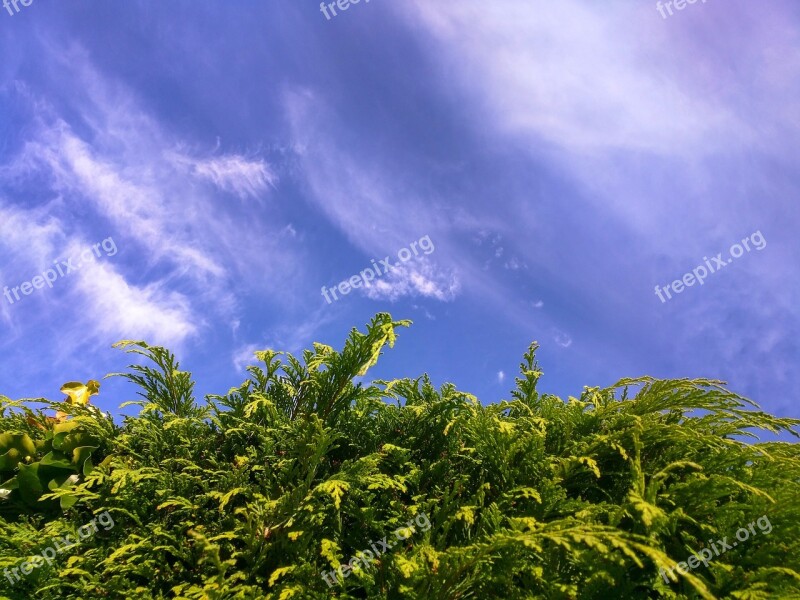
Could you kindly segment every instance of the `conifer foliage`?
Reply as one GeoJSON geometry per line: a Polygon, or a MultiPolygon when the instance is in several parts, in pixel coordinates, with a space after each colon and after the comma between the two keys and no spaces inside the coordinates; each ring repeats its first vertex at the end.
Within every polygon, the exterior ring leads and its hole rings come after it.
{"type": "Polygon", "coordinates": [[[489,405],[447,383],[437,389],[428,377],[370,382],[365,375],[408,323],[378,313],[363,333],[353,329],[341,352],[319,342],[299,357],[271,350],[258,351],[247,381],[223,394],[196,401],[193,381],[168,350],[133,341],[121,342],[118,348],[146,359],[121,375],[139,388],[139,414],[117,424],[87,403],[0,399],[0,575],[106,510],[115,523],[16,580],[0,576],[0,598],[49,600],[107,598],[220,600],[338,598],[483,599],[729,598],[751,600],[800,597],[800,453],[797,444],[748,441],[758,430],[796,434],[800,420],[772,417],[714,380],[626,379],[609,388],[585,388],[579,398],[563,399],[539,392],[535,343],[525,354],[511,399],[489,405]],[[412,534],[364,568],[354,569],[331,586],[322,577],[424,512],[432,526],[412,534]],[[758,532],[699,567],[680,573],[674,565],[721,539],[735,540],[736,531],[766,515],[773,529],[758,532]],[[69,417],[49,420],[44,411],[54,409],[69,417]]]}

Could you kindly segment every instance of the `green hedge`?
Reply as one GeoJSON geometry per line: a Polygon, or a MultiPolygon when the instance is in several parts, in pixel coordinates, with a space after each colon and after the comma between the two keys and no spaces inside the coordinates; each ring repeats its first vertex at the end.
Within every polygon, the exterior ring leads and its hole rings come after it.
{"type": "Polygon", "coordinates": [[[38,401],[72,416],[65,423],[48,420],[31,402],[0,400],[0,598],[57,600],[98,598],[269,599],[307,598],[524,599],[690,598],[800,598],[800,453],[796,444],[742,442],[756,430],[796,432],[799,420],[771,417],[715,380],[626,379],[607,389],[585,388],[580,398],[562,399],[536,391],[540,375],[533,344],[524,356],[511,400],[485,406],[448,383],[437,390],[427,377],[365,383],[361,379],[406,323],[379,313],[363,333],[353,330],[341,352],[319,343],[299,357],[269,350],[256,353],[260,366],[249,367],[249,380],[225,394],[196,403],[191,379],[166,349],[125,341],[117,346],[148,359],[121,375],[141,388],[140,412],[119,425],[89,405],[38,401]],[[33,559],[37,567],[14,583],[13,569],[33,559]],[[669,571],[697,552],[705,564],[669,571]],[[341,566],[372,548],[374,560],[341,566]],[[78,542],[67,548],[56,541],[69,535],[78,542]],[[749,535],[734,546],[742,527],[749,535]],[[339,567],[346,578],[330,576],[339,567]]]}

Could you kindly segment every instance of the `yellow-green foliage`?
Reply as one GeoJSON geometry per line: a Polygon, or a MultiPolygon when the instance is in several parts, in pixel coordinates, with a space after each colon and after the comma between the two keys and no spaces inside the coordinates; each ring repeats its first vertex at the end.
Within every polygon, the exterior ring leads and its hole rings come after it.
{"type": "Polygon", "coordinates": [[[213,599],[363,598],[480,599],[734,598],[744,600],[800,597],[800,456],[797,444],[742,442],[756,430],[793,431],[800,421],[769,416],[713,380],[628,379],[606,389],[586,388],[580,398],[562,399],[536,391],[541,372],[535,360],[535,343],[525,355],[511,400],[482,407],[476,398],[447,384],[436,390],[427,377],[354,384],[395,340],[396,328],[409,324],[379,313],[363,333],[353,330],[341,353],[319,343],[298,358],[272,350],[256,353],[261,365],[249,367],[249,379],[226,394],[195,403],[192,381],[167,350],[127,341],[119,346],[148,358],[153,366],[135,366],[124,376],[141,388],[140,414],[119,426],[89,407],[59,403],[52,406],[72,415],[73,437],[59,452],[72,451],[72,460],[55,456],[57,431],[34,424],[28,403],[0,397],[0,471],[11,482],[32,465],[55,461],[79,480],[67,490],[57,487],[34,502],[10,492],[0,502],[0,572],[39,551],[55,536],[71,531],[107,509],[117,524],[64,553],[12,586],[0,576],[0,597],[26,599],[152,598],[213,599]],[[381,556],[379,561],[329,589],[321,576],[421,513],[428,515],[432,525],[381,556]],[[657,573],[764,515],[774,526],[669,584],[657,573]],[[61,507],[52,500],[68,495],[61,507]]]}

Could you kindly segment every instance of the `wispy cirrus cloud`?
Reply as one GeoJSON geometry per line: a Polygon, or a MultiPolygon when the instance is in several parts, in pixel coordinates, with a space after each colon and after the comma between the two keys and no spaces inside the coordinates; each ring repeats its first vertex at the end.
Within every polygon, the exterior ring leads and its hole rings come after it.
{"type": "Polygon", "coordinates": [[[175,152],[170,152],[165,156],[178,166],[185,168],[199,179],[206,180],[212,183],[221,190],[238,196],[243,199],[250,197],[256,198],[267,191],[270,186],[275,187],[278,181],[278,177],[267,163],[260,159],[250,159],[238,154],[208,158],[195,158],[175,152]]]}
{"type": "MultiPolygon", "coordinates": [[[[469,126],[483,136],[528,155],[532,165],[559,178],[559,193],[548,190],[532,210],[514,210],[509,219],[532,236],[521,259],[537,273],[549,306],[570,306],[563,327],[594,320],[593,332],[633,341],[619,352],[641,357],[641,345],[657,344],[652,353],[680,346],[692,349],[684,356],[734,378],[740,372],[714,357],[738,353],[742,337],[757,336],[776,308],[786,317],[784,335],[768,333],[776,347],[793,347],[800,321],[786,309],[798,301],[798,288],[777,283],[798,258],[797,246],[785,246],[786,257],[765,259],[748,273],[697,298],[692,320],[678,315],[660,315],[669,325],[654,335],[641,336],[653,321],[649,279],[662,282],[669,272],[758,227],[788,240],[797,225],[770,199],[787,197],[795,183],[800,125],[797,113],[800,73],[799,30],[794,3],[779,0],[768,8],[739,0],[704,6],[666,24],[652,5],[592,4],[578,1],[521,3],[505,0],[488,5],[477,0],[446,4],[416,0],[395,7],[414,29],[421,44],[436,56],[437,72],[459,88],[460,110],[470,114],[469,126]],[[753,296],[732,291],[742,287],[772,290],[770,307],[753,296]],[[704,344],[696,343],[697,323],[704,323],[704,344]],[[749,316],[733,331],[729,323],[749,316]]],[[[765,359],[758,366],[762,380],[785,378],[783,368],[765,359]]],[[[572,339],[559,333],[554,342],[568,348],[572,339]]]]}
{"type": "Polygon", "coordinates": [[[724,138],[714,137],[744,125],[732,110],[721,110],[719,103],[701,93],[690,81],[665,76],[665,69],[674,75],[673,66],[661,62],[656,69],[648,61],[667,35],[660,18],[653,20],[651,40],[643,40],[640,29],[630,27],[630,22],[638,22],[645,28],[651,7],[591,5],[575,0],[566,0],[557,4],[539,2],[524,4],[509,0],[488,4],[476,0],[447,4],[414,0],[401,8],[408,18],[423,26],[443,50],[442,60],[470,93],[478,94],[485,108],[492,112],[491,122],[511,135],[533,135],[543,141],[582,152],[612,148],[681,154],[687,145],[718,148],[724,138]],[[682,107],[665,118],[664,106],[682,107]],[[482,76],[474,77],[476,67],[482,76]]]}
{"type": "MultiPolygon", "coordinates": [[[[337,120],[331,115],[317,115],[321,100],[316,92],[306,89],[294,89],[285,94],[286,111],[293,130],[294,142],[315,203],[356,247],[372,255],[400,247],[423,231],[436,238],[437,232],[447,232],[450,228],[442,216],[429,209],[419,198],[399,195],[398,190],[404,188],[402,176],[382,167],[381,160],[374,157],[369,161],[359,159],[358,149],[343,147],[333,124],[337,120]]],[[[364,289],[364,294],[371,299],[394,301],[405,296],[420,296],[450,302],[461,290],[457,269],[449,261],[445,267],[440,261],[422,260],[399,265],[364,289]]]]}
{"type": "Polygon", "coordinates": [[[198,316],[192,309],[190,299],[181,293],[167,289],[163,282],[155,282],[142,286],[133,285],[111,264],[96,264],[81,270],[75,277],[75,291],[82,296],[81,305],[86,308],[80,316],[80,320],[85,328],[92,330],[99,339],[121,339],[133,335],[138,339],[144,339],[153,344],[164,345],[178,351],[182,348],[187,339],[197,334],[201,325],[198,316]]]}
{"type": "MultiPolygon", "coordinates": [[[[64,51],[63,67],[73,73],[74,96],[45,98],[24,83],[6,90],[6,102],[24,103],[28,122],[17,150],[0,168],[0,186],[14,187],[16,197],[36,191],[45,201],[35,208],[6,200],[0,206],[6,250],[18,258],[1,272],[7,281],[30,279],[31,268],[41,271],[42,263],[56,259],[67,245],[82,245],[113,234],[123,251],[116,263],[92,270],[95,278],[90,280],[88,272],[77,274],[59,294],[43,294],[41,300],[65,315],[74,313],[76,295],[92,316],[88,322],[75,313],[73,322],[81,322],[84,330],[109,338],[132,337],[150,339],[178,348],[204,326],[207,310],[230,318],[238,304],[230,282],[258,257],[240,253],[239,244],[264,245],[257,226],[242,231],[235,225],[242,216],[212,208],[216,196],[227,193],[242,197],[257,196],[277,184],[277,176],[266,160],[219,152],[213,156],[184,150],[194,145],[182,141],[153,115],[147,113],[130,90],[102,76],[78,47],[64,51]],[[134,271],[127,262],[135,258],[138,268],[134,271]]],[[[276,247],[274,255],[287,257],[286,264],[292,263],[290,248],[276,247]]],[[[4,308],[4,317],[9,325],[20,316],[4,308]]]]}

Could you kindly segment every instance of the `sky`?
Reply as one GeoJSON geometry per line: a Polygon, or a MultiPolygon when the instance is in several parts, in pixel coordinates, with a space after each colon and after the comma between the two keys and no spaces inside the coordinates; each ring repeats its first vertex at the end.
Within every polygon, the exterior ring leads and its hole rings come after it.
{"type": "MultiPolygon", "coordinates": [[[[196,395],[223,394],[243,381],[254,350],[270,348],[298,353],[316,341],[341,348],[351,327],[362,328],[378,311],[413,321],[370,374],[382,378],[430,376],[437,386],[449,381],[487,403],[509,398],[523,353],[534,339],[540,343],[541,391],[567,397],[632,376],[720,379],[773,414],[797,417],[799,339],[800,4],[793,0],[708,0],[677,7],[648,1],[534,0],[365,0],[341,10],[305,0],[126,2],[36,0],[0,9],[0,328],[0,395],[60,399],[59,386],[124,371],[134,358],[110,346],[127,338],[169,347],[197,380],[196,395]]],[[[104,379],[95,404],[115,414],[137,391],[123,379],[104,379]]]]}

